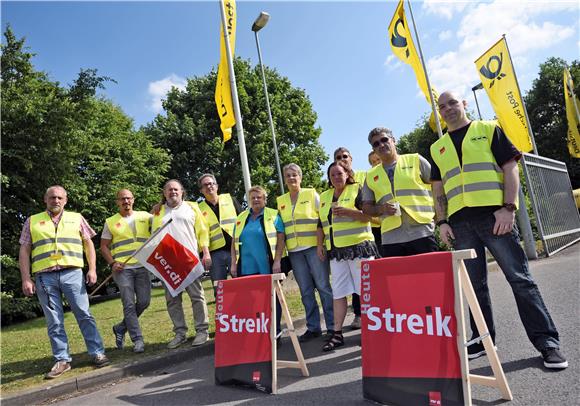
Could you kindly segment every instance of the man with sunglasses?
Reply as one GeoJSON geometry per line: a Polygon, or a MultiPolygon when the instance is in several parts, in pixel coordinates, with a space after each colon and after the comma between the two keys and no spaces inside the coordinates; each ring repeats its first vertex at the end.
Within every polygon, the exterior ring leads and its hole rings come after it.
{"type": "Polygon", "coordinates": [[[198,183],[201,192],[204,196],[204,200],[198,205],[209,227],[209,234],[210,241],[209,250],[211,254],[212,261],[210,269],[210,275],[212,282],[219,280],[226,280],[231,262],[231,246],[233,231],[237,216],[242,211],[240,205],[237,200],[228,193],[218,194],[218,185],[215,176],[209,173],[205,173],[199,178],[198,183]]]}
{"type": "MultiPolygon", "coordinates": [[[[495,341],[495,331],[487,277],[485,246],[492,253],[512,288],[519,314],[529,339],[534,346],[542,355],[544,367],[552,369],[565,369],[569,364],[559,350],[559,334],[528,268],[528,262],[520,243],[518,231],[514,223],[519,185],[519,173],[517,162],[521,155],[495,121],[471,121],[464,110],[468,104],[455,93],[447,91],[440,95],[438,102],[439,111],[448,126],[448,133],[431,145],[431,155],[434,163],[431,176],[437,216],[441,239],[448,245],[458,249],[475,249],[477,258],[464,261],[491,337],[495,341]]],[[[467,347],[470,360],[486,354],[481,342],[476,342],[467,347]]],[[[480,336],[472,317],[470,317],[473,339],[480,336]]]]}
{"type": "Polygon", "coordinates": [[[433,201],[431,193],[430,178],[431,166],[425,158],[418,154],[410,154],[398,155],[393,134],[388,128],[378,127],[370,131],[367,139],[381,160],[381,164],[368,171],[363,189],[363,213],[381,218],[381,240],[380,252],[382,257],[406,256],[437,251],[438,245],[433,235],[434,227],[433,221],[434,215],[433,201]]]}

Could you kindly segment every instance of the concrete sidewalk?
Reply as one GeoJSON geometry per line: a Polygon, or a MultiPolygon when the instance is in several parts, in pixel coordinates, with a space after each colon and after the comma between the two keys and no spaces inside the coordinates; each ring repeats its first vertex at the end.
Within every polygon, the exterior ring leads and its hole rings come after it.
{"type": "MultiPolygon", "coordinates": [[[[213,354],[214,346],[212,341],[202,346],[194,348],[190,347],[175,350],[164,354],[142,358],[136,361],[119,365],[114,365],[90,372],[77,377],[56,382],[52,381],[44,385],[1,398],[4,405],[24,405],[44,403],[56,398],[68,395],[75,395],[81,392],[89,392],[92,388],[96,388],[128,378],[137,376],[161,369],[168,368],[185,360],[193,360],[213,354]]],[[[573,274],[578,273],[580,260],[580,244],[576,244],[554,256],[536,261],[530,263],[532,275],[536,271],[553,272],[556,279],[559,271],[569,271],[573,274]]],[[[552,293],[552,305],[548,307],[554,316],[564,312],[569,314],[564,320],[574,323],[578,321],[570,321],[570,315],[573,319],[575,314],[570,314],[570,304],[565,300],[554,298],[552,293]]],[[[578,349],[574,347],[579,344],[574,340],[566,342],[564,350],[571,362],[571,369],[577,368],[576,362],[572,361],[578,349]]],[[[304,319],[294,321],[297,329],[304,329],[304,319]]],[[[559,329],[566,330],[566,325],[560,325],[559,329]]],[[[497,306],[502,302],[497,301],[497,306]]],[[[502,323],[501,318],[497,323],[502,323]]],[[[508,298],[511,302],[514,298],[508,298]]],[[[504,368],[510,366],[505,364],[504,368]]]]}

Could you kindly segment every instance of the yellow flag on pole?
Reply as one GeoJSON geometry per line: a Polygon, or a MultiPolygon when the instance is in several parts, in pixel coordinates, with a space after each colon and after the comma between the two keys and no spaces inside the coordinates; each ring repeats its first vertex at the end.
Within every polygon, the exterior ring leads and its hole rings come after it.
{"type": "Polygon", "coordinates": [[[524,107],[517,83],[514,70],[509,55],[505,38],[502,38],[486,52],[475,61],[480,77],[502,129],[517,149],[524,152],[533,151],[533,146],[529,134],[524,107]]]}
{"type": "Polygon", "coordinates": [[[564,90],[566,113],[568,124],[567,140],[569,152],[572,157],[580,158],[580,102],[574,91],[574,86],[571,75],[568,69],[564,69],[564,90]]]}
{"type": "MultiPolygon", "coordinates": [[[[223,143],[227,142],[231,138],[232,132],[232,128],[236,123],[233,106],[229,72],[225,42],[225,38],[222,24],[221,23],[220,36],[220,61],[218,69],[217,81],[215,95],[215,100],[220,120],[220,125],[223,135],[223,143]]],[[[236,5],[235,0],[225,0],[224,4],[226,16],[230,48],[232,55],[232,59],[235,52],[236,24],[236,5]]]]}
{"type": "MultiPolygon", "coordinates": [[[[429,105],[431,102],[427,82],[426,75],[415,47],[405,13],[404,6],[404,1],[400,0],[394,15],[389,25],[389,40],[393,53],[403,62],[411,66],[416,76],[419,87],[425,96],[429,105]]],[[[429,126],[436,132],[435,118],[432,112],[429,121],[429,126]]],[[[442,129],[446,126],[441,116],[437,113],[442,129]]],[[[437,102],[438,96],[438,92],[432,87],[435,102],[437,102]]]]}

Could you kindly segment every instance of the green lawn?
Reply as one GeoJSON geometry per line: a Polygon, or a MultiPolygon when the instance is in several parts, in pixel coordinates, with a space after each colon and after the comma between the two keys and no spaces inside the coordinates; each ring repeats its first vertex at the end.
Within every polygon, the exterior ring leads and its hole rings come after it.
{"type": "MultiPolygon", "coordinates": [[[[27,322],[2,328],[1,341],[1,380],[0,391],[4,393],[25,389],[43,383],[45,374],[54,364],[46,329],[45,318],[38,318],[27,322]]],[[[140,318],[146,347],[144,354],[134,354],[128,334],[126,338],[127,347],[123,350],[116,350],[111,327],[122,319],[122,306],[119,298],[90,306],[91,311],[96,320],[106,348],[106,353],[114,365],[127,361],[133,361],[143,356],[168,352],[166,345],[173,337],[172,324],[167,313],[163,288],[155,288],[152,292],[151,305],[140,318]]],[[[94,369],[87,353],[82,336],[72,313],[68,312],[65,315],[65,323],[68,336],[73,369],[66,374],[67,379],[94,369]]],[[[294,290],[285,293],[288,304],[293,318],[304,317],[304,312],[300,299],[300,293],[294,290]]],[[[209,310],[210,326],[210,336],[214,337],[215,325],[214,317],[215,311],[215,302],[213,290],[209,280],[203,283],[209,310]]],[[[184,294],[184,307],[189,328],[192,329],[192,313],[189,298],[184,294]]],[[[190,329],[189,336],[194,335],[190,329]]]]}

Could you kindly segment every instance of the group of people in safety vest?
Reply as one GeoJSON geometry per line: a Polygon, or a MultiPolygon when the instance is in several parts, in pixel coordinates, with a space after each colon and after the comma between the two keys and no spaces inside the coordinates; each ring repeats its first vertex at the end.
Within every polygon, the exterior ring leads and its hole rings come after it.
{"type": "MultiPolygon", "coordinates": [[[[569,365],[560,349],[558,333],[529,270],[514,222],[519,184],[518,161],[521,155],[495,121],[471,121],[465,113],[466,101],[450,90],[441,94],[438,100],[439,111],[447,126],[447,133],[431,145],[429,159],[417,154],[398,154],[393,133],[385,127],[374,128],[367,136],[372,149],[368,159],[373,167],[368,172],[353,172],[351,153],[344,146],[335,150],[333,161],[327,169],[328,189],[319,194],[314,188],[302,187],[302,170],[295,162],[284,166],[283,173],[288,192],[278,197],[276,209],[266,207],[266,190],[256,185],[247,192],[248,207],[245,211],[229,193],[219,193],[216,179],[211,173],[200,176],[198,186],[205,199],[198,203],[185,201],[183,185],[176,179],[168,180],[163,187],[163,200],[149,212],[133,211],[134,197],[129,189],[118,190],[116,201],[119,212],[106,220],[101,237],[101,253],[109,265],[121,293],[124,317],[113,329],[117,348],[124,348],[125,334],[129,334],[135,352],[144,352],[144,342],[138,319],[149,304],[151,284],[147,270],[130,256],[156,230],[170,219],[191,239],[213,281],[234,277],[292,271],[299,287],[306,318],[306,330],[299,338],[302,343],[322,336],[321,314],[315,295],[318,291],[326,328],[322,349],[327,352],[344,345],[342,330],[347,310],[347,298],[351,296],[355,316],[350,328],[360,328],[360,283],[361,261],[381,257],[416,255],[441,249],[433,231],[438,227],[441,242],[455,249],[475,249],[478,258],[465,261],[467,269],[491,336],[495,343],[495,329],[487,280],[485,247],[491,252],[512,288],[523,325],[533,346],[541,353],[544,367],[554,369],[564,369],[569,365]]],[[[94,318],[90,314],[85,285],[96,283],[96,254],[91,238],[96,234],[81,215],[64,210],[68,196],[63,186],[51,186],[45,194],[46,211],[29,217],[23,226],[19,259],[24,293],[29,296],[37,293],[47,321],[49,338],[56,363],[46,377],[54,378],[69,370],[71,361],[63,319],[62,295],[66,296],[97,367],[109,364],[94,318]],[[88,261],[88,271],[83,282],[83,251],[88,261]]],[[[192,302],[196,333],[191,345],[200,345],[208,341],[208,313],[200,277],[185,289],[192,302]]],[[[175,297],[166,292],[167,307],[176,334],[167,346],[174,349],[187,341],[187,329],[182,306],[182,293],[175,297]]],[[[467,348],[470,360],[486,354],[472,319],[472,344],[467,348]]]]}

